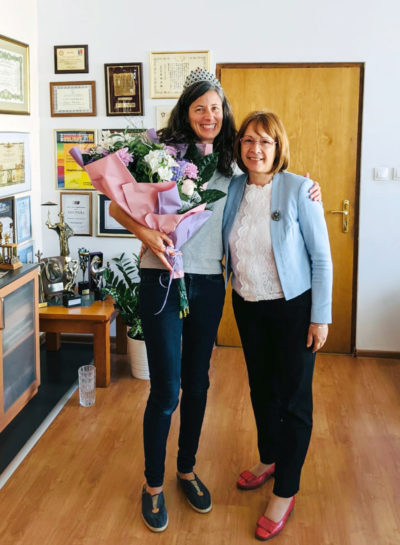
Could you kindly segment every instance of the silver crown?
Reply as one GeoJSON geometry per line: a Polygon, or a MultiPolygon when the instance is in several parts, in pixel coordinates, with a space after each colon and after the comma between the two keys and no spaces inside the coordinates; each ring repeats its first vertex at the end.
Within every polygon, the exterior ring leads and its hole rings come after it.
{"type": "Polygon", "coordinates": [[[221,86],[219,80],[212,74],[208,71],[203,68],[197,67],[196,69],[192,70],[186,78],[183,88],[184,90],[190,86],[195,83],[203,81],[209,81],[216,85],[220,87],[221,86]]]}

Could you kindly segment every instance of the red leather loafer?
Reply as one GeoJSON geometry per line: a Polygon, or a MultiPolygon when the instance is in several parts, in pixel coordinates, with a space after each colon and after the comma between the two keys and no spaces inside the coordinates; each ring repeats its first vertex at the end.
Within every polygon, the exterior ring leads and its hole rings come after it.
{"type": "Polygon", "coordinates": [[[290,515],[293,510],[295,503],[295,496],[293,496],[287,510],[282,518],[279,522],[275,522],[271,520],[264,516],[261,516],[257,522],[257,528],[256,526],[255,536],[258,540],[265,541],[271,539],[280,533],[283,529],[290,515]]]}
{"type": "Polygon", "coordinates": [[[247,470],[241,473],[238,480],[236,484],[239,489],[246,490],[251,490],[256,489],[263,485],[270,477],[274,475],[275,467],[274,463],[270,468],[259,476],[255,476],[254,474],[247,470]]]}

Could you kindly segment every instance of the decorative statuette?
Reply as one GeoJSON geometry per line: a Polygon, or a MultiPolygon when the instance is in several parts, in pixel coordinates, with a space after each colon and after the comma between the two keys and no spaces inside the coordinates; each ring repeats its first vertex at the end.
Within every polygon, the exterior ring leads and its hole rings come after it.
{"type": "Polygon", "coordinates": [[[281,218],[280,212],[277,210],[275,211],[271,214],[271,216],[272,220],[277,221],[279,221],[281,218]]]}
{"type": "Polygon", "coordinates": [[[17,252],[17,244],[10,241],[11,235],[7,233],[4,236],[4,243],[3,240],[3,225],[0,221],[0,246],[1,250],[0,259],[0,269],[10,269],[14,270],[20,268],[22,264],[19,259],[17,252]]]}
{"type": "Polygon", "coordinates": [[[81,305],[81,299],[80,295],[75,294],[75,284],[77,272],[79,267],[78,260],[72,259],[68,256],[64,259],[63,278],[64,285],[63,296],[63,302],[64,306],[69,307],[77,306],[81,305]]]}
{"type": "Polygon", "coordinates": [[[95,300],[99,300],[101,301],[105,299],[105,296],[102,291],[103,283],[103,276],[105,268],[102,264],[102,258],[98,255],[94,255],[90,263],[90,272],[92,279],[94,287],[94,296],[95,300]]]}
{"type": "Polygon", "coordinates": [[[78,282],[78,290],[79,294],[84,295],[88,295],[90,292],[89,286],[89,282],[85,280],[85,273],[88,268],[89,256],[89,251],[84,248],[79,248],[78,252],[80,269],[82,270],[82,281],[78,282]]]}
{"type": "Polygon", "coordinates": [[[52,224],[50,220],[50,213],[48,213],[48,218],[45,223],[49,229],[55,230],[58,234],[60,247],[60,256],[66,257],[70,255],[70,253],[68,241],[70,237],[74,235],[72,228],[68,224],[64,222],[64,214],[60,211],[59,216],[60,219],[58,223],[52,224]]]}

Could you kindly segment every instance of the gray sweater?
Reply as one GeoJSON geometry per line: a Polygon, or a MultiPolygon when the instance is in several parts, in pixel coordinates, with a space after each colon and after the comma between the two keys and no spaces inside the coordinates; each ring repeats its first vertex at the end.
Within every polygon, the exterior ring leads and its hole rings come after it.
{"type": "MultiPolygon", "coordinates": [[[[223,245],[222,238],[222,221],[224,208],[226,200],[226,196],[209,206],[213,212],[207,221],[203,225],[182,247],[184,267],[184,271],[188,273],[203,274],[220,274],[222,270],[223,245]]],[[[208,189],[218,189],[226,193],[231,179],[224,176],[216,171],[208,183],[208,189]]],[[[163,269],[165,268],[156,256],[148,249],[143,256],[141,262],[141,268],[150,268],[163,269]]]]}

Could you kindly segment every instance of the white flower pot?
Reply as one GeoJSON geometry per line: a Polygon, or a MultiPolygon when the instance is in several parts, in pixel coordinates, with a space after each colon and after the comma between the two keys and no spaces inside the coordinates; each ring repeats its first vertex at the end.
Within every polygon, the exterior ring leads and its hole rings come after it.
{"type": "Polygon", "coordinates": [[[132,376],[139,379],[145,380],[149,380],[149,372],[145,342],[140,340],[134,339],[127,337],[128,342],[128,346],[127,346],[130,363],[131,371],[132,376]]]}

